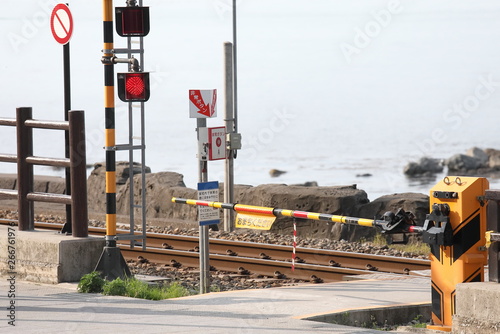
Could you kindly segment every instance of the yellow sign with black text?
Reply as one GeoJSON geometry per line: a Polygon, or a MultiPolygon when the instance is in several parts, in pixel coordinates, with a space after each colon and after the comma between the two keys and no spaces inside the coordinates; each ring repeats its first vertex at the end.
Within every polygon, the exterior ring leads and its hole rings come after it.
{"type": "Polygon", "coordinates": [[[238,213],[236,217],[235,227],[238,228],[259,229],[260,230],[269,230],[276,219],[275,215],[261,215],[242,213],[238,213]]]}

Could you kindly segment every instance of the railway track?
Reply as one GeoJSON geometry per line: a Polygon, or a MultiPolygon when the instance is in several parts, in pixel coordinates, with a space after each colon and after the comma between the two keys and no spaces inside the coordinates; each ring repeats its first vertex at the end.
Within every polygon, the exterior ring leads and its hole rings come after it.
{"type": "MultiPolygon", "coordinates": [[[[295,263],[295,269],[292,273],[290,261],[293,247],[287,246],[218,239],[210,238],[210,265],[221,271],[239,272],[243,268],[254,274],[272,276],[277,271],[289,278],[309,280],[313,274],[326,282],[343,280],[345,276],[351,276],[377,273],[384,273],[395,275],[419,273],[430,268],[429,260],[337,251],[321,249],[298,247],[296,253],[300,260],[295,263]]],[[[185,267],[199,267],[199,257],[196,248],[199,242],[198,237],[152,233],[147,233],[146,250],[139,246],[131,247],[129,241],[117,241],[125,260],[136,260],[140,256],[154,263],[161,265],[170,265],[172,261],[181,263],[185,267]]],[[[61,230],[62,224],[36,222],[35,227],[39,229],[61,230]]],[[[105,229],[97,227],[89,227],[89,235],[105,236],[105,229]]],[[[118,234],[123,233],[128,233],[128,231],[118,230],[118,234]]]]}

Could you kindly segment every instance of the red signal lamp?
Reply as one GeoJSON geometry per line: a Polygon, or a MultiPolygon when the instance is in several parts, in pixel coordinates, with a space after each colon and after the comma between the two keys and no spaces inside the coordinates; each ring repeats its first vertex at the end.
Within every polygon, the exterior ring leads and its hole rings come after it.
{"type": "Polygon", "coordinates": [[[150,27],[149,11],[149,7],[130,6],[130,7],[115,7],[116,29],[119,36],[126,37],[144,37],[149,33],[150,27]]]}
{"type": "Polygon", "coordinates": [[[117,73],[118,94],[119,98],[124,102],[144,102],[148,100],[150,95],[149,72],[127,72],[123,73],[117,73]]]}

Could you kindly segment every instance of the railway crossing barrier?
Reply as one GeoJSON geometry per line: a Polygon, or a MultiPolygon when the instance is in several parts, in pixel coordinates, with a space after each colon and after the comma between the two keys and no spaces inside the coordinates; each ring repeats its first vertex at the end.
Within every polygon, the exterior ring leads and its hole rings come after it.
{"type": "Polygon", "coordinates": [[[17,163],[17,184],[18,190],[0,189],[0,196],[18,200],[18,227],[20,231],[27,231],[34,230],[34,201],[57,203],[71,205],[72,224],[71,229],[73,237],[88,237],[88,216],[86,172],[86,158],[84,112],[79,110],[69,111],[69,121],[45,121],[32,119],[32,107],[22,107],[16,109],[16,118],[0,118],[0,125],[7,126],[15,126],[17,130],[17,155],[11,154],[0,154],[0,162],[17,163]],[[33,165],[43,165],[70,168],[70,184],[73,191],[71,195],[36,192],[33,191],[33,165]],[[33,156],[33,128],[42,129],[64,130],[69,132],[69,158],[54,158],[33,156]]]}
{"type": "Polygon", "coordinates": [[[423,228],[423,240],[431,245],[431,283],[432,317],[434,324],[428,328],[443,331],[451,331],[453,316],[456,312],[456,286],[461,283],[484,282],[484,267],[487,262],[486,239],[486,206],[484,200],[484,195],[490,184],[485,178],[467,177],[451,177],[446,177],[432,188],[430,192],[430,201],[431,213],[427,215],[423,228]]]}
{"type": "Polygon", "coordinates": [[[276,217],[280,216],[318,220],[378,228],[382,233],[389,236],[398,235],[403,236],[394,240],[407,241],[407,234],[414,233],[422,234],[423,241],[429,244],[431,249],[431,292],[433,324],[427,328],[444,331],[452,331],[452,317],[456,312],[456,286],[461,283],[476,282],[484,282],[484,267],[489,260],[489,278],[491,282],[500,282],[500,191],[489,190],[489,182],[484,178],[447,176],[430,190],[430,212],[422,224],[416,224],[413,214],[400,209],[396,213],[386,212],[381,219],[367,219],[318,213],[239,204],[204,201],[172,197],[172,202],[182,204],[202,206],[235,211],[239,214],[262,216],[262,219],[250,219],[249,227],[263,229],[261,224],[272,224],[273,220],[267,220],[266,217],[276,217]]]}
{"type": "Polygon", "coordinates": [[[240,213],[279,217],[278,216],[326,221],[354,225],[379,228],[384,234],[403,234],[421,232],[421,227],[415,224],[413,214],[400,209],[395,213],[386,213],[382,219],[369,219],[327,214],[275,208],[249,205],[206,201],[190,199],[186,199],[173,197],[172,200],[173,203],[212,207],[220,209],[233,210],[240,213]]]}

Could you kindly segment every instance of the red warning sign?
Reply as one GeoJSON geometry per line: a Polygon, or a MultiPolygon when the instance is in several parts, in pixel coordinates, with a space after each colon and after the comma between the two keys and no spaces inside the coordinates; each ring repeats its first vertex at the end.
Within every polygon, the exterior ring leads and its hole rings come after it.
{"type": "Polygon", "coordinates": [[[214,128],[208,128],[209,152],[209,160],[218,160],[225,159],[226,157],[225,137],[226,135],[225,131],[225,127],[216,127],[214,128]]]}
{"type": "Polygon", "coordinates": [[[217,89],[211,90],[189,90],[189,96],[190,104],[189,106],[190,118],[210,118],[216,116],[216,111],[217,89]]]}
{"type": "Polygon", "coordinates": [[[50,22],[50,26],[52,33],[54,37],[57,42],[63,45],[68,43],[72,35],[73,29],[73,20],[72,15],[69,8],[66,4],[57,4],[54,8],[51,15],[50,22]]]}

